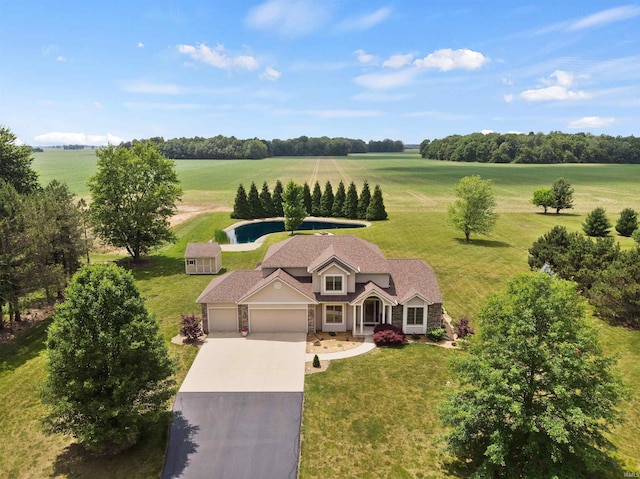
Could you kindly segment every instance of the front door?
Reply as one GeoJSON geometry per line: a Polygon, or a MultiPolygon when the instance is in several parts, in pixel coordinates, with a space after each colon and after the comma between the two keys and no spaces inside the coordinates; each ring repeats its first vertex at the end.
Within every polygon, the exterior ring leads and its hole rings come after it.
{"type": "Polygon", "coordinates": [[[376,299],[368,299],[364,301],[364,323],[368,325],[376,325],[380,323],[380,314],[379,301],[376,299]]]}

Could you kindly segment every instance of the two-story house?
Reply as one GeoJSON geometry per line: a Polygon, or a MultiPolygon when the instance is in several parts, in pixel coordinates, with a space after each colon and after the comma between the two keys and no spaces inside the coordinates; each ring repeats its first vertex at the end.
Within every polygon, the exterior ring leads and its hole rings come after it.
{"type": "Polygon", "coordinates": [[[205,332],[224,331],[238,331],[245,327],[251,332],[281,332],[352,331],[354,335],[364,335],[366,328],[382,323],[391,323],[401,328],[406,333],[424,334],[427,329],[442,324],[442,299],[433,269],[420,259],[387,259],[376,245],[354,236],[317,236],[299,235],[270,246],[262,263],[254,270],[236,270],[213,279],[196,301],[201,304],[205,332]]]}

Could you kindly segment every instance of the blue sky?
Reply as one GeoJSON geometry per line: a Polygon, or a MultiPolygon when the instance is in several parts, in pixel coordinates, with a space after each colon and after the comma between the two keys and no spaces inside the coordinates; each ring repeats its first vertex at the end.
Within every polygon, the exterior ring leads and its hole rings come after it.
{"type": "Polygon", "coordinates": [[[584,131],[617,135],[637,135],[640,125],[640,4],[599,1],[426,1],[301,0],[233,1],[157,0],[67,1],[0,0],[0,124],[7,126],[25,143],[36,145],[72,143],[95,144],[155,136],[179,137],[227,135],[242,138],[286,139],[301,136],[345,136],[367,140],[390,138],[416,144],[424,139],[480,131],[515,132],[584,131]]]}

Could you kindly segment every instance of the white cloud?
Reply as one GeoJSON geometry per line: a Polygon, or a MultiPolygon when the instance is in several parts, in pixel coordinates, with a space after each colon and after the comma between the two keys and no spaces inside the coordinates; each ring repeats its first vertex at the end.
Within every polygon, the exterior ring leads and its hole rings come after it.
{"type": "Polygon", "coordinates": [[[138,42],[137,47],[140,48],[144,48],[144,46],[145,46],[143,42],[139,41],[141,42],[138,42]]]}
{"type": "Polygon", "coordinates": [[[172,84],[161,84],[142,81],[134,81],[125,84],[122,89],[127,92],[136,93],[166,95],[178,95],[187,93],[187,89],[178,85],[172,84]]]}
{"type": "Polygon", "coordinates": [[[390,58],[383,62],[382,66],[390,68],[400,68],[410,64],[413,58],[413,53],[403,55],[401,54],[392,55],[390,58]]]}
{"type": "Polygon", "coordinates": [[[615,119],[611,117],[605,118],[600,117],[596,116],[591,116],[589,117],[584,117],[580,119],[570,122],[568,126],[573,129],[592,128],[602,128],[610,125],[614,123],[615,119]]]}
{"type": "Polygon", "coordinates": [[[574,82],[575,76],[573,73],[561,70],[556,70],[552,73],[551,73],[547,79],[542,79],[542,82],[547,85],[557,85],[565,87],[570,87],[574,82]]]}
{"type": "Polygon", "coordinates": [[[542,79],[542,83],[549,86],[541,88],[526,90],[520,93],[520,97],[527,101],[534,102],[540,101],[567,100],[574,100],[591,98],[591,94],[584,91],[568,89],[573,86],[575,78],[584,78],[584,76],[575,77],[577,76],[570,72],[559,70],[552,72],[547,79],[542,79]]]}
{"type": "Polygon", "coordinates": [[[399,70],[392,73],[374,73],[361,75],[355,78],[354,77],[354,82],[359,85],[371,89],[389,89],[404,86],[412,83],[418,71],[414,69],[405,69],[403,70],[399,70]]]}
{"type": "Polygon", "coordinates": [[[377,65],[379,61],[377,57],[373,55],[369,54],[367,54],[364,50],[360,49],[354,52],[357,58],[357,60],[360,64],[367,65],[377,65]]]}
{"type": "Polygon", "coordinates": [[[505,94],[504,97],[504,99],[506,103],[510,103],[512,102],[514,98],[513,94],[505,94]]]}
{"type": "Polygon", "coordinates": [[[103,105],[99,102],[94,102],[93,106],[94,108],[100,110],[98,109],[103,109],[103,105]]]}
{"type": "Polygon", "coordinates": [[[514,130],[510,130],[505,133],[510,134],[515,134],[520,135],[525,134],[521,131],[514,130]]]}
{"type": "Polygon", "coordinates": [[[50,132],[34,137],[34,144],[39,145],[53,145],[76,144],[94,146],[100,146],[108,144],[118,145],[125,140],[109,133],[105,135],[90,135],[83,133],[61,132],[50,132]]]}
{"type": "Polygon", "coordinates": [[[493,133],[495,133],[495,131],[494,130],[486,129],[482,129],[480,132],[481,134],[486,135],[493,133]]]}
{"type": "Polygon", "coordinates": [[[68,61],[67,60],[66,58],[62,56],[58,56],[56,59],[57,63],[58,62],[64,63],[68,61]]]}
{"type": "Polygon", "coordinates": [[[640,7],[632,5],[628,5],[604,10],[599,12],[582,18],[569,24],[567,30],[572,31],[603,26],[608,24],[633,18],[640,15],[640,7]]]}
{"type": "Polygon", "coordinates": [[[245,21],[250,27],[261,30],[270,30],[278,34],[297,37],[311,33],[329,21],[330,13],[328,2],[321,2],[310,0],[270,0],[250,10],[245,21]]]}
{"type": "Polygon", "coordinates": [[[453,50],[448,48],[438,50],[428,55],[422,59],[416,59],[413,64],[419,68],[436,68],[443,72],[458,69],[475,70],[480,68],[490,60],[480,52],[467,49],[463,49],[453,50]]]}
{"type": "Polygon", "coordinates": [[[223,45],[217,45],[215,49],[210,48],[206,44],[202,44],[192,45],[182,44],[177,47],[180,53],[187,55],[196,61],[210,65],[214,67],[226,70],[230,70],[234,68],[249,70],[249,71],[259,69],[258,63],[253,56],[241,55],[235,57],[227,55],[226,51],[223,45]]]}
{"type": "Polygon", "coordinates": [[[338,29],[345,31],[361,31],[369,29],[377,25],[387,19],[393,10],[388,7],[383,7],[371,13],[356,17],[350,17],[341,22],[338,29]]]}
{"type": "Polygon", "coordinates": [[[274,81],[278,80],[281,76],[281,72],[274,69],[270,67],[267,67],[261,75],[260,73],[260,78],[265,80],[274,81]]]}

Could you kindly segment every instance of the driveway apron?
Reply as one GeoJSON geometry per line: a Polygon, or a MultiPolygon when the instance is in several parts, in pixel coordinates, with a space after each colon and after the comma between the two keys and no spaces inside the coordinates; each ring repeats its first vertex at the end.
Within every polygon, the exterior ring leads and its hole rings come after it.
{"type": "Polygon", "coordinates": [[[163,474],[163,478],[230,478],[270,479],[297,478],[303,393],[306,335],[302,333],[251,334],[244,338],[235,333],[218,333],[205,340],[175,399],[163,474]]]}

